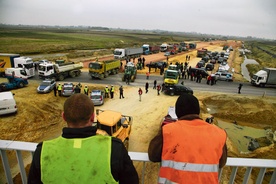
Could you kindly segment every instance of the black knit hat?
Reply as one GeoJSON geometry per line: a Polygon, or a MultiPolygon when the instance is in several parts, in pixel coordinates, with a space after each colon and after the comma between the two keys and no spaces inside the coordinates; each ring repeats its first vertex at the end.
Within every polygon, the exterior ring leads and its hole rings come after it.
{"type": "Polygon", "coordinates": [[[185,115],[190,114],[198,114],[199,116],[200,110],[199,103],[197,98],[194,96],[190,94],[183,94],[179,96],[175,104],[175,112],[178,118],[179,118],[185,115]]]}

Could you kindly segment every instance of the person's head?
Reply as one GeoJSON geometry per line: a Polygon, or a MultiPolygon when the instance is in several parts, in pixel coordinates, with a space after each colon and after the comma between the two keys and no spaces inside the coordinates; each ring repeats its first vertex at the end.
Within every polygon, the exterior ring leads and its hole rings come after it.
{"type": "Polygon", "coordinates": [[[199,102],[197,98],[191,94],[183,94],[179,96],[175,104],[175,112],[178,118],[179,118],[183,116],[191,114],[195,114],[199,115],[200,111],[199,102]]]}
{"type": "Polygon", "coordinates": [[[68,127],[75,128],[80,128],[88,126],[92,126],[92,124],[94,120],[94,105],[93,103],[88,96],[84,94],[78,93],[79,94],[74,94],[67,99],[64,104],[62,116],[63,118],[67,123],[68,127]]]}

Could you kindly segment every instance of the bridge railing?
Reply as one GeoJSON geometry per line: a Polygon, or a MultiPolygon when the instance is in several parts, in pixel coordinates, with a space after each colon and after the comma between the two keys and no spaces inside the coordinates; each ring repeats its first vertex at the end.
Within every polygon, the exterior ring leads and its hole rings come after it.
{"type": "MultiPolygon", "coordinates": [[[[256,183],[259,184],[263,183],[265,175],[269,172],[269,184],[276,184],[276,160],[266,159],[237,158],[228,157],[226,165],[222,170],[220,170],[219,176],[221,181],[233,184],[237,175],[240,171],[237,170],[240,168],[244,169],[242,183],[247,184],[251,179],[252,170],[258,168],[258,172],[255,184],[256,183]],[[224,169],[229,171],[227,177],[222,179],[222,174],[224,169]],[[225,181],[226,178],[229,181],[225,181]]],[[[17,158],[17,166],[21,176],[21,180],[23,184],[27,183],[26,165],[30,163],[30,159],[28,163],[24,163],[26,156],[27,152],[31,158],[36,148],[37,143],[26,142],[5,140],[0,140],[0,146],[1,158],[3,166],[3,170],[5,174],[5,180],[0,182],[5,182],[9,184],[14,184],[13,180],[14,174],[11,169],[10,164],[11,160],[15,160],[15,158],[9,158],[13,156],[17,158]]],[[[130,157],[133,161],[142,163],[142,173],[139,173],[140,177],[140,183],[144,184],[146,175],[145,171],[146,169],[147,163],[150,163],[147,153],[137,152],[129,152],[130,157]]]]}

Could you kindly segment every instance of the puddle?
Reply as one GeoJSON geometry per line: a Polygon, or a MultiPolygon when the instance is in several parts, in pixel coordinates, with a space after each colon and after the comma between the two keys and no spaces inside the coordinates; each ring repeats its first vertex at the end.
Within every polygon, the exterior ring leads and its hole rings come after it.
{"type": "Polygon", "coordinates": [[[251,137],[252,138],[266,137],[266,132],[264,129],[260,129],[244,126],[237,125],[233,123],[229,123],[218,119],[216,119],[218,123],[218,126],[226,130],[228,136],[233,143],[240,152],[248,152],[248,145],[251,137]]]}

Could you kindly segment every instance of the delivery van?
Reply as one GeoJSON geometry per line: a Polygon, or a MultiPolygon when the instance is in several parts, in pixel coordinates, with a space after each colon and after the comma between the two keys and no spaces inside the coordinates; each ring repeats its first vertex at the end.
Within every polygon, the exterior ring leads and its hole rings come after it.
{"type": "Polygon", "coordinates": [[[16,101],[15,100],[12,92],[8,91],[10,92],[1,92],[0,95],[0,115],[3,115],[12,113],[16,113],[17,111],[16,101]]]}

